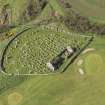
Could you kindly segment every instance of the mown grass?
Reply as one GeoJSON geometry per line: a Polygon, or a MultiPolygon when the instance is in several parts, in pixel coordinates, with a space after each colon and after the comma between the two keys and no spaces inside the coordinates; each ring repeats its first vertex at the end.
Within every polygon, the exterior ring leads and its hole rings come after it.
{"type": "Polygon", "coordinates": [[[97,37],[99,38],[95,38],[94,41],[91,46],[88,47],[90,48],[94,48],[94,50],[92,51],[87,52],[86,54],[82,54],[80,58],[78,59],[83,60],[83,64],[79,66],[76,67],[79,68],[77,67],[82,68],[87,75],[99,75],[97,74],[101,72],[99,71],[104,72],[105,67],[104,63],[105,59],[103,56],[105,56],[104,52],[105,53],[104,47],[105,43],[104,41],[104,37],[100,38],[102,37],[97,37]]]}
{"type": "Polygon", "coordinates": [[[57,11],[59,15],[64,16],[66,15],[66,11],[65,11],[63,7],[62,9],[62,7],[59,0],[50,0],[49,3],[55,11],[57,11]]]}
{"type": "Polygon", "coordinates": [[[46,19],[51,18],[51,14],[53,11],[53,10],[49,4],[47,4],[47,5],[43,10],[41,14],[36,18],[39,19],[46,19]]]}
{"type": "MultiPolygon", "coordinates": [[[[94,105],[103,105],[105,102],[104,98],[105,96],[105,89],[104,91],[105,86],[105,82],[103,81],[105,78],[104,78],[105,73],[104,69],[99,71],[97,74],[94,70],[94,74],[86,74],[83,76],[81,76],[78,72],[78,68],[75,62],[65,73],[61,74],[44,76],[35,76],[35,77],[31,79],[26,81],[20,85],[14,88],[10,89],[4,93],[3,92],[1,98],[2,103],[6,103],[8,105],[8,96],[13,93],[16,92],[18,92],[23,97],[19,105],[34,105],[32,104],[41,105],[47,105],[45,104],[54,105],[94,105]]],[[[101,55],[99,56],[105,56],[105,49],[102,49],[101,51],[101,44],[104,45],[105,45],[104,39],[102,38],[96,38],[95,40],[90,47],[94,47],[96,50],[97,48],[99,49],[97,53],[101,55]]],[[[90,54],[94,54],[94,52],[90,52],[85,55],[81,55],[80,60],[82,56],[87,56],[90,54]]],[[[104,57],[103,60],[104,61],[105,61],[104,57]]],[[[90,64],[89,66],[91,66],[90,64]]],[[[104,66],[102,67],[104,68],[104,66]]]]}
{"type": "MultiPolygon", "coordinates": [[[[81,66],[87,73],[83,76],[80,75],[78,71],[79,67],[77,66],[77,62],[70,66],[67,71],[61,74],[44,76],[34,76],[34,77],[30,79],[25,79],[27,80],[23,82],[24,78],[19,78],[15,79],[14,77],[12,78],[9,77],[5,79],[4,77],[4,80],[0,74],[0,105],[10,105],[7,103],[11,100],[8,100],[8,97],[15,92],[19,93],[22,97],[22,100],[17,104],[15,105],[104,105],[105,103],[104,96],[105,98],[105,81],[104,83],[105,75],[105,68],[104,64],[105,60],[105,41],[104,37],[96,37],[94,41],[89,47],[91,47],[95,48],[95,51],[87,53],[88,54],[82,55],[77,59],[82,59],[85,61],[88,56],[92,54],[95,54],[100,55],[103,61],[103,65],[98,65],[103,67],[102,68],[97,74],[96,70],[97,72],[96,68],[93,68],[92,61],[90,65],[90,59],[91,61],[90,57],[86,63],[87,67],[84,65],[81,66]],[[88,72],[88,67],[94,69],[94,71],[91,75],[90,69],[88,72]],[[5,92],[3,91],[1,91],[1,90],[5,90],[5,92]],[[84,69],[87,68],[86,70],[84,69]]],[[[27,34],[31,36],[31,32],[27,34]]],[[[16,97],[12,98],[15,99],[16,99],[16,97]]]]}
{"type": "Polygon", "coordinates": [[[84,64],[86,72],[90,74],[94,74],[94,72],[100,72],[103,68],[104,70],[104,62],[102,58],[99,54],[95,53],[97,54],[92,54],[88,55],[85,59],[85,64],[84,64]]]}

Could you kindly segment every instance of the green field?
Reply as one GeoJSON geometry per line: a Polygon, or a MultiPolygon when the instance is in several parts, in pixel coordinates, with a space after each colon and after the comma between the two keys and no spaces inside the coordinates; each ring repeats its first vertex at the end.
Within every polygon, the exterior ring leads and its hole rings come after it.
{"type": "Polygon", "coordinates": [[[100,70],[102,70],[104,66],[103,67],[104,63],[104,62],[101,56],[97,54],[90,54],[90,55],[86,57],[85,64],[85,68],[88,73],[89,71],[89,74],[94,74],[94,72],[100,72],[100,70]]]}
{"type": "Polygon", "coordinates": [[[33,20],[40,14],[41,10],[41,6],[42,6],[39,1],[40,0],[15,0],[15,3],[14,0],[0,0],[0,13],[2,17],[1,11],[2,12],[6,5],[8,5],[8,7],[6,7],[6,10],[10,12],[8,12],[9,15],[8,16],[9,24],[14,25],[18,25],[23,24],[32,20],[33,20]],[[29,13],[31,12],[29,8],[31,7],[29,6],[32,6],[31,10],[32,9],[33,14],[29,13]],[[39,5],[39,9],[38,11],[38,7],[39,5]]]}
{"type": "MultiPolygon", "coordinates": [[[[4,93],[1,94],[0,99],[1,105],[13,105],[34,105],[32,104],[39,105],[47,105],[45,104],[54,105],[52,104],[59,105],[57,104],[62,105],[91,105],[89,104],[96,105],[103,105],[105,102],[104,100],[105,94],[104,95],[105,92],[104,87],[105,89],[105,84],[103,80],[104,78],[105,70],[104,72],[104,67],[103,65],[103,69],[100,70],[100,72],[96,73],[94,68],[94,75],[92,71],[92,75],[86,68],[87,73],[83,76],[80,75],[78,71],[79,66],[78,68],[76,65],[77,63],[75,62],[65,73],[61,74],[45,76],[36,76],[33,78],[29,80],[28,80],[20,85],[13,88],[12,89],[12,90],[10,89],[4,93]],[[17,104],[16,102],[17,100],[17,104]],[[17,97],[19,98],[16,98],[17,97]],[[99,98],[100,97],[102,98],[99,98]],[[11,104],[8,104],[9,103],[11,104]]],[[[100,45],[105,45],[104,39],[102,38],[96,38],[95,40],[90,47],[92,47],[99,51],[97,52],[95,51],[86,53],[86,54],[80,56],[77,60],[81,59],[83,57],[84,61],[89,55],[91,56],[92,54],[96,54],[102,57],[102,58],[103,62],[105,62],[105,58],[103,58],[103,56],[105,56],[105,49],[99,50],[102,46],[100,45]]],[[[89,68],[91,68],[91,65],[88,65],[89,68]]],[[[86,67],[87,69],[87,64],[86,67]]],[[[83,66],[85,66],[84,64],[83,66]]],[[[102,66],[101,64],[100,66],[102,66]]]]}
{"type": "MultiPolygon", "coordinates": [[[[11,32],[15,32],[14,36],[20,33],[12,42],[7,49],[4,58],[4,66],[7,73],[1,72],[0,75],[0,105],[105,105],[105,81],[104,83],[105,76],[105,37],[98,35],[92,35],[92,33],[83,33],[75,32],[71,30],[63,23],[62,19],[68,15],[65,8],[61,4],[58,0],[51,0],[46,6],[40,14],[35,20],[31,21],[26,24],[20,25],[12,30],[8,30],[11,32]],[[79,47],[81,50],[88,41],[91,36],[94,36],[94,40],[81,52],[77,58],[75,58],[74,62],[69,65],[65,72],[59,72],[68,64],[69,60],[65,60],[64,64],[58,69],[58,72],[53,72],[48,69],[46,65],[49,61],[55,57],[63,50],[68,46],[79,47]],[[60,15],[56,16],[52,16],[51,14],[56,11],[60,15]],[[23,32],[25,28],[30,28],[28,31],[23,32]],[[63,16],[61,21],[59,16],[63,16]],[[41,23],[40,26],[37,22],[41,23]],[[43,22],[40,20],[44,20],[43,22]]],[[[88,17],[92,22],[103,24],[105,23],[104,7],[105,1],[103,0],[67,0],[72,6],[72,10],[74,10],[82,16],[88,17]]],[[[19,20],[23,13],[26,9],[29,2],[29,0],[0,0],[0,12],[4,5],[9,3],[13,10],[12,24],[19,24],[19,20]]],[[[8,43],[13,37],[9,37],[11,38],[0,41],[0,64],[1,62],[2,55],[8,43]]],[[[36,1],[38,0],[31,0],[36,1]]]]}
{"type": "Polygon", "coordinates": [[[66,12],[62,7],[59,0],[50,0],[49,2],[51,6],[52,6],[54,10],[58,12],[60,15],[65,16],[66,14],[66,12]]]}
{"type": "Polygon", "coordinates": [[[105,0],[68,0],[66,1],[70,1],[69,2],[72,6],[73,9],[78,13],[82,14],[84,16],[88,17],[91,21],[99,23],[105,23],[105,13],[104,15],[105,9],[105,5],[104,7],[105,3],[105,0]]]}
{"type": "Polygon", "coordinates": [[[12,24],[16,24],[19,23],[20,20],[19,19],[22,14],[26,8],[28,4],[27,0],[16,0],[14,3],[14,0],[0,0],[0,7],[1,11],[2,11],[3,6],[7,4],[11,5],[10,6],[10,8],[12,12],[12,16],[9,18],[12,18],[11,21],[12,24]],[[19,6],[16,6],[17,5],[19,6]]]}

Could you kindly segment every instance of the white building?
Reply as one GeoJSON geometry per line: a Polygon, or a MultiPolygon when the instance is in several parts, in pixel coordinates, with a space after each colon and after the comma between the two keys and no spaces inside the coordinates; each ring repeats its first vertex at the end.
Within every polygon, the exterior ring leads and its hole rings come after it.
{"type": "Polygon", "coordinates": [[[69,46],[67,46],[67,50],[70,54],[74,53],[74,50],[69,46]]]}
{"type": "Polygon", "coordinates": [[[47,62],[47,67],[53,71],[55,70],[54,66],[49,62],[48,64],[47,62]]]}

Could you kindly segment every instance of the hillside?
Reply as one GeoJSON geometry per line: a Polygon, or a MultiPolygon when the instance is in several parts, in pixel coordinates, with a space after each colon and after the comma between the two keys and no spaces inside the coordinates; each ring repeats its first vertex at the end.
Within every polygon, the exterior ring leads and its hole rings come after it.
{"type": "Polygon", "coordinates": [[[5,0],[1,1],[3,0],[0,1],[1,7],[0,5],[1,9],[0,7],[1,13],[1,22],[3,21],[6,25],[6,23],[11,24],[21,24],[34,19],[36,18],[45,6],[46,5],[46,1],[44,0],[43,0],[40,2],[37,0],[15,0],[15,3],[14,0],[5,0]],[[7,12],[7,16],[8,14],[6,21],[5,19],[5,15],[7,12]]]}

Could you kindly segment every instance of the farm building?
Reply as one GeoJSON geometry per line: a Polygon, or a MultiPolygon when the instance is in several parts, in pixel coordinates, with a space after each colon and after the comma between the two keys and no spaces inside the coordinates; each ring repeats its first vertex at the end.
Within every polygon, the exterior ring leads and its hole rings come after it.
{"type": "Polygon", "coordinates": [[[64,52],[65,58],[69,58],[75,53],[76,49],[77,48],[73,48],[69,46],[68,45],[66,49],[65,50],[65,54],[64,52]]]}
{"type": "Polygon", "coordinates": [[[74,53],[74,49],[71,47],[69,46],[68,45],[66,49],[69,54],[73,54],[74,53]]]}
{"type": "Polygon", "coordinates": [[[47,67],[53,71],[56,69],[54,67],[51,63],[50,61],[48,64],[47,62],[47,67]]]}
{"type": "Polygon", "coordinates": [[[67,48],[63,50],[60,54],[48,63],[47,62],[47,66],[50,70],[54,71],[58,69],[59,69],[59,68],[63,63],[66,58],[68,58],[73,55],[74,51],[75,53],[74,49],[69,46],[67,48]]]}
{"type": "Polygon", "coordinates": [[[52,70],[53,71],[57,70],[63,63],[64,59],[63,57],[59,56],[57,56],[57,57],[53,59],[53,60],[48,63],[47,64],[48,68],[52,70]]]}

